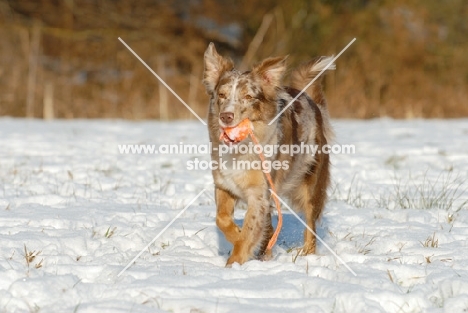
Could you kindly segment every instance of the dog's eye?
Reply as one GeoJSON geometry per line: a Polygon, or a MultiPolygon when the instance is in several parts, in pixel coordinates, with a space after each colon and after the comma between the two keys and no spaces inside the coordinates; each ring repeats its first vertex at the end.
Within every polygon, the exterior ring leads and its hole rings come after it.
{"type": "Polygon", "coordinates": [[[245,95],[244,98],[245,100],[249,100],[253,99],[253,97],[249,95],[245,95]]]}
{"type": "Polygon", "coordinates": [[[226,99],[226,95],[223,93],[219,93],[218,96],[219,99],[226,99]]]}

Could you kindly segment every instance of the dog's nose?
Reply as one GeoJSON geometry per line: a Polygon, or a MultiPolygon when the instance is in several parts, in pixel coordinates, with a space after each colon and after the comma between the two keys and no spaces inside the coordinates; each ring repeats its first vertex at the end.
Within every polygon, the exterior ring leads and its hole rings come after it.
{"type": "Polygon", "coordinates": [[[227,125],[228,125],[233,121],[234,117],[234,113],[230,112],[222,112],[221,114],[220,112],[220,117],[221,121],[227,125]]]}

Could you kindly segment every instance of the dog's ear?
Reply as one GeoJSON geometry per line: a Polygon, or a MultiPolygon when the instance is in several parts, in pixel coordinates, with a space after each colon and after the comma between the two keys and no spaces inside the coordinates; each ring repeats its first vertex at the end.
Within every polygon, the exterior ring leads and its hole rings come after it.
{"type": "Polygon", "coordinates": [[[215,47],[213,43],[211,42],[205,52],[204,57],[204,77],[203,82],[209,95],[212,94],[221,76],[224,72],[232,70],[234,66],[232,60],[223,57],[218,54],[215,47]]]}
{"type": "Polygon", "coordinates": [[[260,79],[263,85],[273,87],[277,87],[281,86],[281,80],[286,69],[286,59],[289,57],[287,56],[283,57],[278,57],[268,58],[264,60],[261,64],[255,67],[251,72],[260,79]]]}

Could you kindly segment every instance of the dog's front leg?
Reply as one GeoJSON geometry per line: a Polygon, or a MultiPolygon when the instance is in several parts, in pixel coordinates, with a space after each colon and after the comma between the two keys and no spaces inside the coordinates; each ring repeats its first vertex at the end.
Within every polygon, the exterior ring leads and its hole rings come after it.
{"type": "Polygon", "coordinates": [[[226,266],[229,266],[235,262],[242,264],[249,260],[253,255],[255,249],[261,242],[264,236],[266,218],[269,211],[269,204],[264,195],[260,196],[253,196],[248,199],[248,208],[240,235],[240,240],[236,241],[234,244],[233,250],[227,262],[226,266]]]}
{"type": "Polygon", "coordinates": [[[224,234],[227,240],[233,244],[234,244],[240,240],[241,231],[239,227],[234,223],[233,218],[233,213],[236,200],[231,194],[224,190],[220,189],[216,187],[215,190],[216,203],[217,207],[216,223],[219,228],[224,234]]]}

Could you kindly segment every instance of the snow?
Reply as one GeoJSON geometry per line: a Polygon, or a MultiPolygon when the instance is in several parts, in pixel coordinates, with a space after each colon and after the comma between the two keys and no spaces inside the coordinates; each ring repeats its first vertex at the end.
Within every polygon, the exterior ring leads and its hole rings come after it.
{"type": "MultiPolygon", "coordinates": [[[[466,201],[468,197],[468,120],[424,120],[398,121],[387,119],[364,121],[342,120],[334,121],[338,144],[355,144],[356,154],[332,155],[333,186],[317,233],[358,275],[353,275],[319,242],[317,254],[304,257],[295,255],[302,244],[303,225],[284,209],[284,224],[271,262],[254,261],[224,269],[231,247],[216,227],[211,174],[208,170],[186,171],[186,162],[194,159],[209,160],[208,154],[120,154],[117,146],[123,144],[206,144],[208,140],[206,128],[197,121],[163,122],[93,121],[44,121],[1,118],[0,123],[1,150],[0,166],[0,312],[422,312],[461,312],[468,309],[468,215],[466,201]],[[203,189],[207,190],[120,277],[116,275],[203,189]]],[[[240,208],[235,213],[236,221],[241,224],[245,211],[240,208]]]]}

